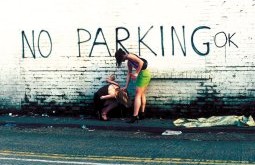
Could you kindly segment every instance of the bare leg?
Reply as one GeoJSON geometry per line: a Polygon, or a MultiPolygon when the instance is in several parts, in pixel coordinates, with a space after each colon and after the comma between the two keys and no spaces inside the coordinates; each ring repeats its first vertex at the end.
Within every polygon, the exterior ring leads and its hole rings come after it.
{"type": "Polygon", "coordinates": [[[144,90],[144,88],[142,87],[136,87],[136,91],[134,103],[134,108],[133,115],[130,121],[127,122],[130,123],[134,123],[136,121],[138,122],[139,117],[138,116],[139,110],[141,107],[142,98],[142,94],[144,90]]]}
{"type": "Polygon", "coordinates": [[[107,116],[108,112],[119,105],[118,104],[115,100],[107,100],[105,104],[106,105],[102,110],[102,116],[101,116],[103,120],[107,120],[108,119],[107,116]]]}
{"type": "Polygon", "coordinates": [[[137,116],[140,108],[141,106],[142,98],[142,94],[144,90],[144,87],[137,87],[136,90],[136,92],[134,104],[134,109],[133,116],[137,116]]]}
{"type": "Polygon", "coordinates": [[[141,112],[145,112],[146,100],[146,88],[144,88],[141,99],[141,112]]]}

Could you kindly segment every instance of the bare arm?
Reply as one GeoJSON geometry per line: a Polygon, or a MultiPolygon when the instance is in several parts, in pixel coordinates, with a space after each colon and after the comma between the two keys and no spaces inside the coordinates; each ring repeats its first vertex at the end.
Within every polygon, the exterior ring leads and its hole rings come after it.
{"type": "Polygon", "coordinates": [[[130,72],[130,76],[132,79],[136,79],[136,78],[140,72],[142,68],[143,64],[143,62],[140,58],[135,55],[131,54],[129,54],[127,58],[129,58],[127,59],[133,61],[138,64],[138,68],[137,66],[135,73],[130,72]]]}
{"type": "Polygon", "coordinates": [[[108,78],[107,77],[106,82],[107,82],[111,84],[113,84],[119,86],[119,84],[117,82],[113,81],[108,78]]]}
{"type": "Polygon", "coordinates": [[[128,71],[126,79],[126,84],[124,88],[122,89],[126,90],[128,87],[130,80],[130,75],[132,72],[132,67],[130,63],[128,61],[127,66],[128,64],[128,71]]]}
{"type": "Polygon", "coordinates": [[[105,96],[101,96],[100,99],[106,99],[115,98],[115,95],[103,95],[105,96]]]}

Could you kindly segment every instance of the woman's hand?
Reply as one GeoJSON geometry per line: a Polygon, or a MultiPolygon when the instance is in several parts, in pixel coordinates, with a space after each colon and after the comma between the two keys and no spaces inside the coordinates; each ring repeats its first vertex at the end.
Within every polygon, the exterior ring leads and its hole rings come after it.
{"type": "Polygon", "coordinates": [[[127,87],[122,87],[121,90],[126,91],[127,91],[127,87]]]}
{"type": "Polygon", "coordinates": [[[130,76],[132,80],[136,80],[136,79],[138,75],[137,73],[130,73],[130,76]]]}

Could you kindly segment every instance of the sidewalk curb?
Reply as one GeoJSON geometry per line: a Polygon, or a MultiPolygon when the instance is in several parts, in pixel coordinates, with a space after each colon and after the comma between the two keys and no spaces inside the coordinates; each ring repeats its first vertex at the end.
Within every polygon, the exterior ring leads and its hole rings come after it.
{"type": "Polygon", "coordinates": [[[166,130],[181,131],[183,132],[181,133],[222,133],[220,132],[229,133],[243,133],[254,134],[255,132],[255,127],[236,127],[232,126],[226,127],[202,127],[198,128],[198,127],[193,128],[177,127],[151,127],[133,124],[123,125],[121,126],[107,125],[83,124],[69,124],[71,123],[65,124],[55,124],[49,123],[51,124],[41,123],[29,123],[9,122],[0,122],[0,126],[8,127],[25,128],[76,128],[92,130],[100,130],[115,131],[119,131],[140,132],[144,132],[151,133],[160,134],[166,130]]]}

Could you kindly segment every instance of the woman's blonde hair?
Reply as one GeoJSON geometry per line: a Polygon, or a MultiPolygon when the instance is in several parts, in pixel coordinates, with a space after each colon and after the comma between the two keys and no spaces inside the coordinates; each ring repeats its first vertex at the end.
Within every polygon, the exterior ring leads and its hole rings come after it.
{"type": "Polygon", "coordinates": [[[116,89],[117,92],[116,99],[119,103],[123,105],[127,108],[129,108],[131,105],[131,101],[130,100],[127,92],[118,88],[119,89],[116,89]]]}

